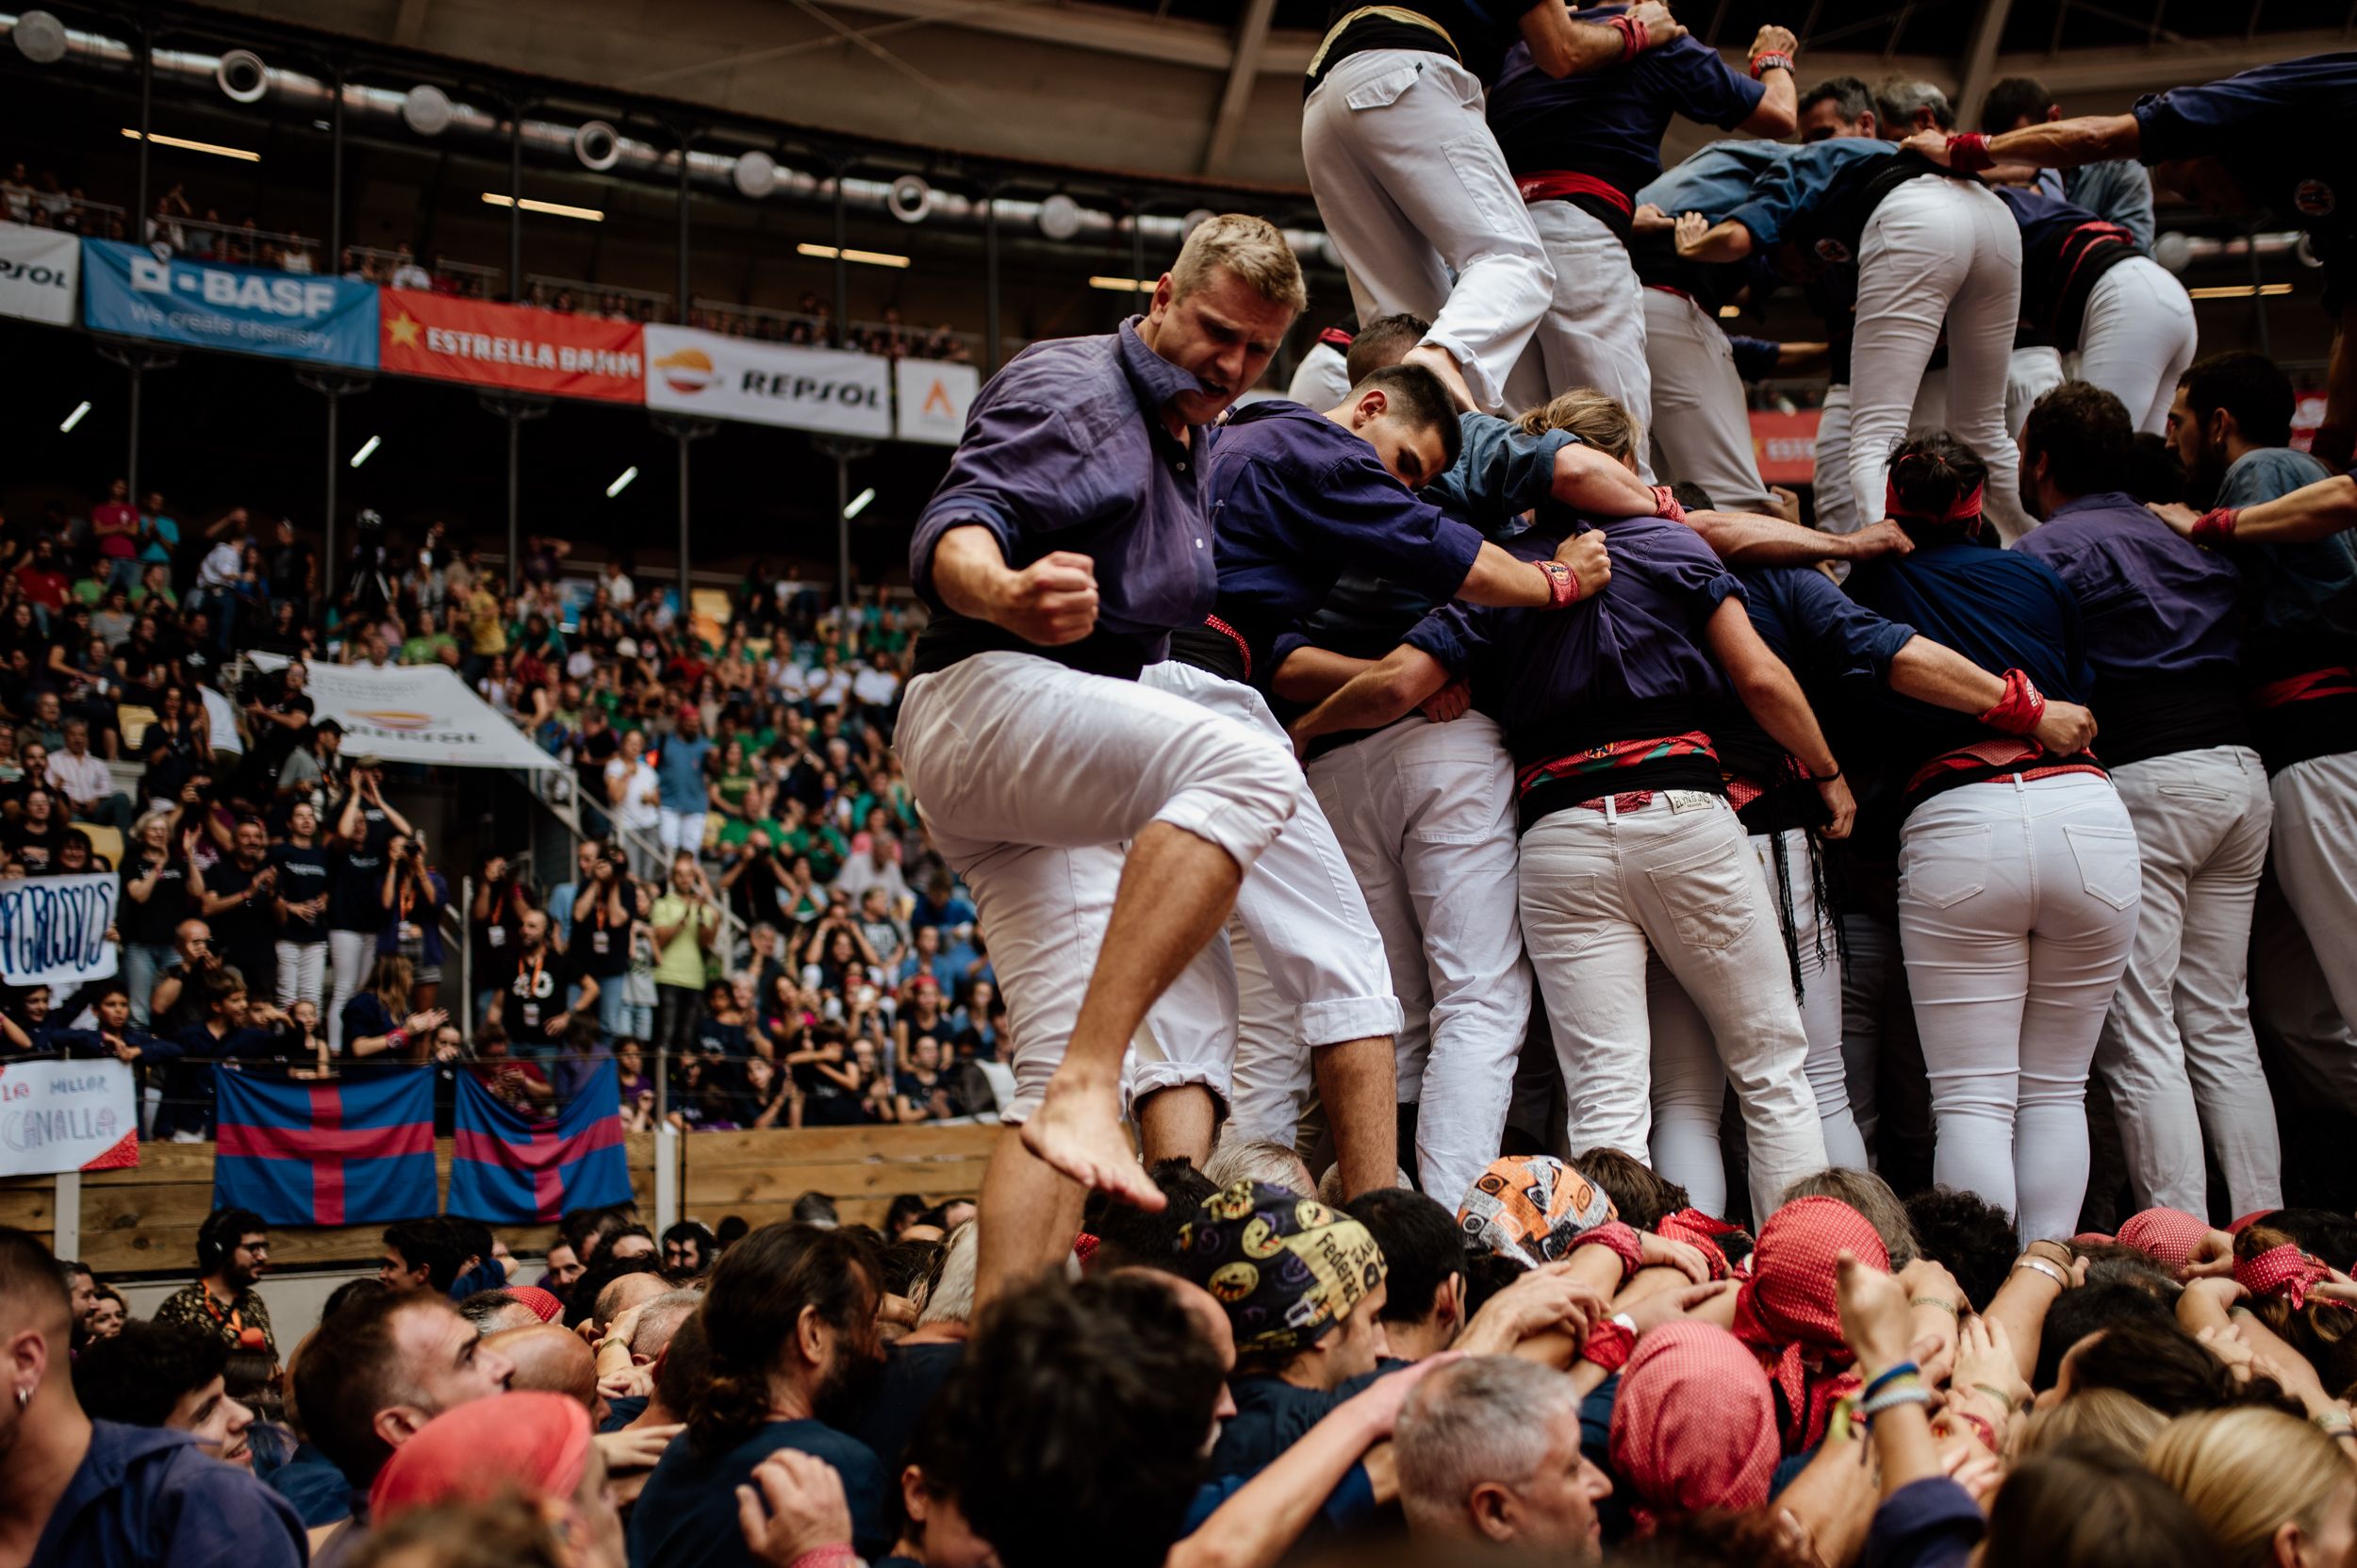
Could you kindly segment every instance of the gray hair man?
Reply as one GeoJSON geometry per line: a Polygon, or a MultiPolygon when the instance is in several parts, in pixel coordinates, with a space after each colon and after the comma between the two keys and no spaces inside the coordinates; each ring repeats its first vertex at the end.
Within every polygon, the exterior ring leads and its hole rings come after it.
{"type": "Polygon", "coordinates": [[[1567,1374],[1509,1355],[1469,1357],[1432,1373],[1410,1395],[1401,1412],[1394,1438],[1400,1499],[1409,1527],[1417,1536],[1492,1543],[1547,1553],[1563,1553],[1581,1564],[1596,1562],[1601,1536],[1594,1504],[1612,1491],[1610,1479],[1580,1452],[1580,1394],[1567,1374]]]}

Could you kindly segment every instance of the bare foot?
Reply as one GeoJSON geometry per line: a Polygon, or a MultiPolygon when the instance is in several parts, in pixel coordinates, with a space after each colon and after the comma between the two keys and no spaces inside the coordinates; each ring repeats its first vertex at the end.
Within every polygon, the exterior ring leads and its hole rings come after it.
{"type": "Polygon", "coordinates": [[[1460,411],[1479,413],[1480,409],[1455,358],[1444,349],[1433,344],[1422,344],[1407,353],[1403,362],[1426,368],[1439,378],[1460,411]]]}
{"type": "Polygon", "coordinates": [[[1051,1080],[1040,1108],[1018,1130],[1025,1149],[1063,1176],[1150,1213],[1166,1207],[1166,1197],[1140,1166],[1134,1147],[1114,1114],[1115,1095],[1091,1087],[1068,1086],[1051,1080]]]}

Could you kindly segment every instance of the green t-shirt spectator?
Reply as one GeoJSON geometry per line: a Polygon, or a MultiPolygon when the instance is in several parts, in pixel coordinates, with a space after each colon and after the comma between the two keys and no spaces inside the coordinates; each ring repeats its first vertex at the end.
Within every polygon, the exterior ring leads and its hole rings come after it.
{"type": "Polygon", "coordinates": [[[717,913],[672,891],[658,899],[651,908],[650,923],[656,928],[679,925],[672,941],[658,951],[654,976],[657,984],[700,989],[705,984],[705,951],[699,941],[699,926],[711,926],[717,920],[717,913]]]}

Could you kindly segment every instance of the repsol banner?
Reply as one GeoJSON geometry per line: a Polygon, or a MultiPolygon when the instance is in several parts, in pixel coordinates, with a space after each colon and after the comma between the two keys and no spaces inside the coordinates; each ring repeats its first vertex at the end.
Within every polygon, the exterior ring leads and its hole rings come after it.
{"type": "Polygon", "coordinates": [[[0,314],[61,325],[71,325],[74,320],[79,271],[80,242],[74,235],[0,221],[0,314]]]}
{"type": "Polygon", "coordinates": [[[757,341],[683,327],[649,325],[644,329],[646,355],[645,402],[651,408],[849,436],[886,438],[894,434],[890,361],[882,356],[757,341]]]}
{"type": "Polygon", "coordinates": [[[116,971],[117,950],[107,934],[114,922],[119,896],[119,877],[112,872],[0,881],[0,981],[14,988],[40,985],[62,988],[110,976],[116,971]]]}

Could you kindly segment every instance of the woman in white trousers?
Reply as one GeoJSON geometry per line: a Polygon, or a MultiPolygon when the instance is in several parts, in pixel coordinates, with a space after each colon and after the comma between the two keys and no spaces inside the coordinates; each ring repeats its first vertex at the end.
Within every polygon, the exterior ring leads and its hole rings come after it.
{"type": "Polygon", "coordinates": [[[1854,571],[1849,588],[1861,603],[1953,647],[1986,669],[2005,671],[2006,697],[1973,722],[1910,704],[1896,705],[1881,727],[1893,777],[1907,780],[1900,832],[1898,911],[1901,940],[1937,1117],[1936,1180],[2012,1212],[2024,1240],[2074,1234],[2090,1168],[2085,1091],[2102,1027],[2134,939],[2142,880],[2134,826],[2110,780],[2087,753],[2060,754],[2036,739],[2049,698],[2077,701],[2090,687],[2074,598],[2050,566],[2016,552],[1988,550],[1972,541],[1997,477],[1970,447],[1941,434],[1907,440],[1891,456],[1891,498],[1918,549],[1854,571]]]}

